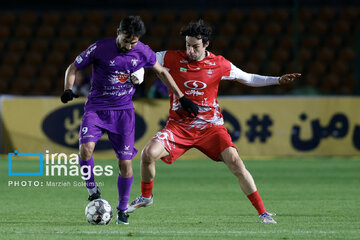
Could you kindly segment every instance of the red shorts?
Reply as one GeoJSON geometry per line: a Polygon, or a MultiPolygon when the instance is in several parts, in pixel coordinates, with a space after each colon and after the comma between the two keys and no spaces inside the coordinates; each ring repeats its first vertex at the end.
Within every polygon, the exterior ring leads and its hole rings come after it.
{"type": "Polygon", "coordinates": [[[219,156],[226,148],[231,147],[236,148],[232,142],[231,138],[226,129],[224,125],[213,126],[202,130],[196,129],[186,129],[182,126],[173,121],[168,121],[164,129],[160,130],[153,139],[153,140],[158,142],[162,144],[169,153],[169,155],[160,159],[166,163],[171,164],[178,158],[188,150],[192,148],[196,148],[202,152],[210,158],[215,161],[220,161],[219,156]]]}

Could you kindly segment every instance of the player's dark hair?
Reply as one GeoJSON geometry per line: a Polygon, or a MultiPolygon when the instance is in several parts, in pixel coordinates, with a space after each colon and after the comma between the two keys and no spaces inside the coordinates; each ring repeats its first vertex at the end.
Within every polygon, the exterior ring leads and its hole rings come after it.
{"type": "Polygon", "coordinates": [[[198,39],[202,39],[203,44],[210,40],[212,31],[211,27],[201,19],[200,20],[191,22],[186,26],[182,27],[180,32],[181,36],[187,37],[186,36],[194,37],[198,39]]]}
{"type": "Polygon", "coordinates": [[[119,27],[120,31],[128,36],[135,36],[140,37],[145,34],[146,30],[145,26],[143,22],[140,17],[141,16],[129,16],[122,19],[119,27]]]}

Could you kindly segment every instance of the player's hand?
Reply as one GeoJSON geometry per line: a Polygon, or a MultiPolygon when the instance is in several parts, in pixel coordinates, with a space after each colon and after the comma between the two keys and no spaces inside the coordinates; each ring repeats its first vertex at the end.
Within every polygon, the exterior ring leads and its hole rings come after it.
{"type": "Polygon", "coordinates": [[[299,77],[302,75],[299,73],[294,73],[290,74],[286,74],[281,76],[279,80],[279,84],[281,85],[292,84],[294,82],[295,78],[299,77]]]}
{"type": "Polygon", "coordinates": [[[61,101],[64,103],[68,103],[66,102],[73,100],[73,98],[77,98],[79,97],[76,93],[75,95],[71,89],[66,89],[68,90],[65,90],[61,97],[61,101]]]}
{"type": "Polygon", "coordinates": [[[197,105],[192,101],[189,99],[188,99],[184,96],[180,98],[179,101],[183,109],[189,113],[189,114],[193,114],[196,117],[198,114],[198,105],[197,105]]]}
{"type": "Polygon", "coordinates": [[[145,73],[144,68],[140,68],[140,69],[136,71],[130,75],[130,79],[132,83],[137,85],[141,84],[144,80],[144,75],[145,73]]]}
{"type": "Polygon", "coordinates": [[[140,83],[139,79],[135,76],[133,75],[131,75],[130,78],[131,82],[136,85],[139,85],[140,83]]]}

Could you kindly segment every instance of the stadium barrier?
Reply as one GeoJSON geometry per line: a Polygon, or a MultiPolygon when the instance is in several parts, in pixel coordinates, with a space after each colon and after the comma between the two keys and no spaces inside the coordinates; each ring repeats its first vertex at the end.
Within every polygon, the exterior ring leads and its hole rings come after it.
{"type": "MultiPolygon", "coordinates": [[[[226,126],[241,156],[253,157],[276,156],[355,156],[360,154],[360,113],[357,109],[360,104],[360,98],[354,97],[243,97],[239,98],[220,98],[219,101],[226,126]]],[[[65,153],[69,154],[78,152],[78,136],[85,99],[77,99],[67,104],[62,104],[58,97],[14,97],[3,95],[1,99],[1,152],[6,154],[15,150],[22,152],[40,152],[65,153]]],[[[134,104],[136,111],[136,148],[140,151],[135,158],[140,159],[140,152],[145,145],[166,123],[169,105],[168,100],[155,100],[143,99],[136,100],[134,104]]],[[[115,155],[105,135],[96,146],[95,158],[115,158],[115,155]]],[[[181,159],[200,159],[206,157],[201,152],[193,149],[185,154],[181,159]]]]}

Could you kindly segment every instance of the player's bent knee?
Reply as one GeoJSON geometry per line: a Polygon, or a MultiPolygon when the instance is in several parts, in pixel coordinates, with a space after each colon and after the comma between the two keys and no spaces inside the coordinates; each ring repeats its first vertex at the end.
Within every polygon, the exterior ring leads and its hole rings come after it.
{"type": "Polygon", "coordinates": [[[118,162],[120,173],[122,177],[131,177],[133,174],[132,163],[131,161],[133,160],[118,160],[118,162]]]}
{"type": "Polygon", "coordinates": [[[246,168],[243,162],[240,157],[235,155],[232,155],[225,158],[224,157],[224,161],[231,171],[237,176],[241,177],[246,175],[246,168]]]}
{"type": "Polygon", "coordinates": [[[94,148],[91,143],[80,144],[80,149],[79,153],[80,157],[82,160],[86,160],[90,159],[93,153],[94,148]]]}
{"type": "Polygon", "coordinates": [[[145,163],[151,163],[156,161],[159,157],[159,151],[156,147],[151,144],[145,147],[142,152],[142,161],[145,163]]]}
{"type": "Polygon", "coordinates": [[[141,157],[143,163],[150,163],[154,161],[153,152],[147,147],[143,149],[141,157]]]}
{"type": "Polygon", "coordinates": [[[79,153],[81,159],[84,160],[89,160],[91,158],[92,154],[89,152],[84,151],[80,151],[80,155],[79,153]]]}
{"type": "Polygon", "coordinates": [[[242,161],[238,156],[234,155],[230,155],[224,158],[224,162],[228,165],[233,167],[237,167],[241,165],[243,165],[242,161]]]}

